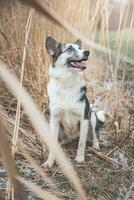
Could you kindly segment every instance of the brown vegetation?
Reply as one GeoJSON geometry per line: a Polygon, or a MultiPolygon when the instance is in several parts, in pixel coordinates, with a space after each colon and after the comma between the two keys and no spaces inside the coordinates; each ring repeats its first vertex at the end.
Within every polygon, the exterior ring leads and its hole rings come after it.
{"type": "MultiPolygon", "coordinates": [[[[126,14],[123,17],[120,13],[120,22],[117,29],[115,51],[115,55],[100,52],[92,49],[92,54],[89,61],[85,76],[87,84],[88,96],[91,103],[96,97],[100,95],[102,103],[107,111],[108,115],[107,120],[102,130],[102,151],[98,152],[88,147],[86,151],[86,163],[80,164],[72,162],[86,191],[88,199],[107,199],[128,199],[132,196],[134,173],[133,165],[134,163],[134,135],[133,130],[134,126],[133,121],[134,112],[133,107],[133,85],[129,78],[127,69],[130,69],[130,73],[134,73],[129,64],[124,62],[120,62],[120,55],[125,53],[127,57],[127,45],[125,51],[122,47],[122,33],[127,27],[128,31],[127,43],[129,39],[129,33],[133,32],[134,10],[131,6],[131,16],[126,14]]],[[[43,16],[39,13],[24,5],[17,1],[7,1],[9,4],[2,3],[0,9],[0,58],[18,78],[20,81],[20,88],[25,87],[42,113],[48,119],[49,114],[48,101],[46,90],[48,79],[48,67],[51,62],[44,48],[45,38],[50,35],[60,42],[67,42],[77,40],[74,36],[47,16],[43,16]]],[[[17,180],[19,184],[24,184],[29,192],[25,193],[32,199],[38,199],[38,197],[33,195],[30,191],[40,194],[40,199],[55,199],[59,198],[64,199],[78,199],[69,182],[63,174],[61,168],[56,166],[50,171],[46,172],[40,166],[46,158],[46,149],[44,141],[38,131],[33,128],[24,110],[21,105],[21,101],[17,99],[5,85],[4,81],[0,80],[0,116],[6,125],[7,133],[12,151],[12,155],[18,168],[18,175],[26,179],[18,178],[17,180]],[[33,187],[28,181],[31,181],[37,185],[33,187]]],[[[74,1],[68,0],[61,1],[55,0],[47,0],[43,3],[50,7],[66,20],[88,40],[95,42],[95,38],[98,33],[98,24],[101,19],[99,26],[99,43],[109,48],[109,33],[110,15],[113,11],[113,5],[109,4],[107,0],[78,0],[74,1]]],[[[0,163],[0,199],[4,199],[6,194],[6,199],[14,199],[13,194],[13,189],[8,181],[2,166],[0,163]]],[[[74,159],[76,150],[76,141],[67,147],[63,147],[71,161],[74,159]]],[[[78,193],[79,181],[76,177],[73,183],[79,197],[84,195],[83,191],[80,186],[80,190],[78,193]]],[[[127,7],[120,6],[121,12],[128,13],[127,7]]],[[[65,163],[59,161],[65,173],[65,163]]],[[[84,47],[91,49],[90,45],[83,43],[84,47]]],[[[74,173],[72,169],[72,178],[74,173]]]]}

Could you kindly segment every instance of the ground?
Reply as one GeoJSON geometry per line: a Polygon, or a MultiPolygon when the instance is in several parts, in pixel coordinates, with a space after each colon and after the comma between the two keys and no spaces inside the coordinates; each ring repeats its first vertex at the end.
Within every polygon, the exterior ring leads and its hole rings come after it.
{"type": "MultiPolygon", "coordinates": [[[[102,200],[124,200],[126,195],[130,188],[132,184],[134,176],[134,171],[133,167],[134,163],[134,138],[132,138],[132,134],[129,132],[125,139],[119,143],[115,140],[113,145],[108,140],[106,146],[102,145],[100,152],[94,150],[90,147],[91,143],[87,143],[87,146],[85,156],[85,162],[80,164],[74,162],[75,154],[76,156],[77,140],[63,147],[64,151],[67,156],[72,162],[74,167],[77,172],[80,179],[89,198],[89,199],[102,200]]],[[[47,176],[51,177],[54,184],[54,187],[48,184],[48,180],[39,175],[39,173],[34,169],[32,165],[28,163],[24,156],[23,150],[25,146],[19,146],[19,151],[17,154],[16,161],[19,173],[23,177],[30,181],[39,185],[46,190],[51,191],[57,194],[63,199],[70,200],[74,200],[78,199],[68,180],[64,176],[59,166],[55,164],[52,169],[43,169],[42,167],[43,173],[47,173],[47,176]]],[[[41,166],[44,161],[44,157],[42,155],[41,147],[33,142],[29,143],[29,152],[34,160],[41,166]],[[32,147],[34,149],[32,152],[32,147]]],[[[0,167],[0,186],[1,194],[0,192],[1,199],[5,200],[4,199],[5,192],[7,184],[7,178],[5,172],[5,170],[1,164],[0,167]]],[[[35,196],[30,192],[28,192],[28,199],[40,199],[36,196],[35,196]]],[[[131,191],[129,200],[134,199],[134,186],[132,191],[131,191]]],[[[104,129],[102,127],[101,133],[103,134],[104,129]]],[[[21,140],[25,140],[24,136],[21,140]]],[[[25,141],[26,146],[27,145],[27,141],[25,141]]]]}

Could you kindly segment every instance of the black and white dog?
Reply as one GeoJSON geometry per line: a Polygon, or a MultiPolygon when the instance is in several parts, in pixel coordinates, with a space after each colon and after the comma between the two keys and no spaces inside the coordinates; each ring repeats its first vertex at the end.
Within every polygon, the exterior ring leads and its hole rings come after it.
{"type": "MultiPolygon", "coordinates": [[[[78,145],[77,154],[75,160],[78,162],[84,162],[84,155],[87,137],[89,130],[89,126],[91,122],[93,137],[93,148],[99,149],[99,144],[98,137],[96,133],[97,124],[97,120],[104,121],[104,117],[103,113],[97,115],[97,112],[91,110],[86,94],[86,87],[85,82],[83,76],[84,71],[86,68],[85,61],[87,61],[90,53],[88,50],[81,50],[81,42],[82,41],[78,40],[74,43],[63,44],[57,42],[49,36],[46,40],[46,48],[48,52],[52,57],[53,61],[49,68],[50,81],[49,81],[47,89],[50,102],[50,130],[54,137],[55,137],[57,141],[59,137],[63,139],[63,144],[66,137],[67,142],[79,136],[79,141],[78,145]]],[[[45,165],[48,165],[50,168],[54,164],[55,158],[53,154],[49,151],[49,155],[45,165]]]]}

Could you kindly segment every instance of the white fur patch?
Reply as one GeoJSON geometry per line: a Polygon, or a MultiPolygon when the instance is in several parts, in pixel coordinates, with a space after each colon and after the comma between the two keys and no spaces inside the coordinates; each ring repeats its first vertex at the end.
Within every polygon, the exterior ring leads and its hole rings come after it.
{"type": "Polygon", "coordinates": [[[94,129],[95,129],[97,121],[96,117],[95,112],[91,112],[91,124],[94,129]]]}
{"type": "Polygon", "coordinates": [[[103,122],[105,122],[106,118],[105,116],[105,112],[101,110],[99,111],[97,111],[96,114],[99,120],[103,122]]]}
{"type": "Polygon", "coordinates": [[[56,118],[58,117],[60,122],[62,123],[66,131],[66,134],[70,132],[70,136],[73,136],[75,132],[77,135],[78,129],[78,122],[80,121],[84,114],[85,106],[85,102],[81,103],[79,102],[80,94],[80,89],[84,84],[85,86],[85,82],[83,78],[83,73],[75,72],[71,71],[67,69],[58,69],[51,66],[50,67],[50,71],[49,69],[51,79],[50,80],[47,87],[49,99],[50,99],[50,106],[51,114],[55,116],[56,118]]]}

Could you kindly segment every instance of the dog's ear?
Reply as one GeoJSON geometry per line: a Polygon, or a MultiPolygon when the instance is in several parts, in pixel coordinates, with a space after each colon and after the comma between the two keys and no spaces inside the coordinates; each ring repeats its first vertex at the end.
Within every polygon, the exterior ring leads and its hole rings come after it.
{"type": "Polygon", "coordinates": [[[53,38],[49,37],[47,37],[46,42],[46,48],[48,52],[50,55],[54,55],[55,51],[56,52],[58,44],[53,38]]]}
{"type": "Polygon", "coordinates": [[[81,48],[82,42],[80,39],[76,41],[75,44],[76,44],[80,47],[78,48],[81,48]]]}

